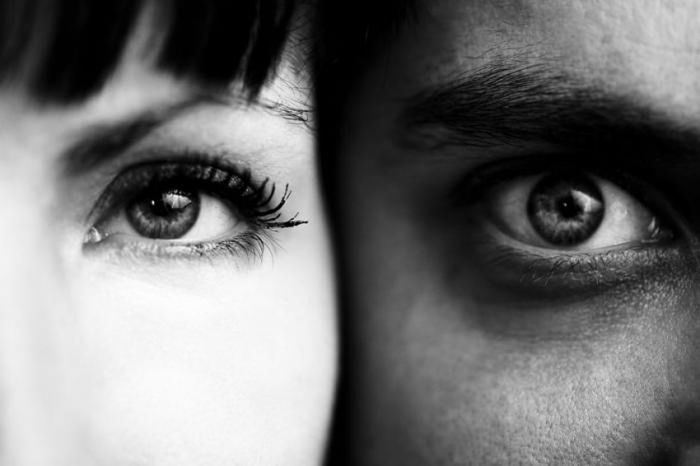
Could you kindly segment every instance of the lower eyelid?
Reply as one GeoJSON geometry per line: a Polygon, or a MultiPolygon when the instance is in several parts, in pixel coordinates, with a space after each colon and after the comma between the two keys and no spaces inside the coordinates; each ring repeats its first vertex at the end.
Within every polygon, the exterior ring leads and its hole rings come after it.
{"type": "Polygon", "coordinates": [[[519,296],[537,298],[579,298],[587,294],[600,294],[609,289],[634,281],[640,281],[646,278],[674,274],[695,268],[690,251],[677,245],[631,245],[594,252],[580,253],[565,253],[514,246],[511,242],[481,235],[467,235],[473,237],[466,241],[471,244],[472,268],[485,283],[501,290],[509,290],[519,296]]]}
{"type": "Polygon", "coordinates": [[[229,238],[203,243],[178,243],[166,241],[136,242],[122,239],[119,235],[114,235],[103,242],[92,244],[86,243],[83,247],[84,252],[93,255],[99,255],[108,261],[115,262],[133,261],[139,264],[147,263],[160,264],[165,260],[186,261],[207,259],[212,262],[221,259],[242,258],[253,262],[262,260],[263,254],[274,243],[265,232],[258,232],[248,231],[233,238],[229,238]]]}

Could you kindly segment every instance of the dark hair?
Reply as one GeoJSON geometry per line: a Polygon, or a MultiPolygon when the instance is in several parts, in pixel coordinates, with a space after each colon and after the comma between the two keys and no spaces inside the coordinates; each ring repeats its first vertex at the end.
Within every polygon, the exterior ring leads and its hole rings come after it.
{"type": "Polygon", "coordinates": [[[342,94],[360,76],[386,43],[394,38],[404,23],[414,18],[416,9],[415,0],[369,0],[335,1],[319,1],[317,27],[316,72],[320,95],[326,97],[326,91],[331,91],[331,97],[336,94],[342,94]]]}
{"type": "Polygon", "coordinates": [[[179,77],[190,79],[207,86],[223,86],[238,78],[252,97],[256,94],[274,69],[288,34],[290,22],[297,2],[293,0],[84,0],[0,0],[0,81],[7,82],[18,78],[36,100],[63,103],[79,102],[99,90],[117,67],[137,23],[147,8],[152,8],[154,21],[152,42],[157,47],[154,66],[179,77]]]}
{"type": "Polygon", "coordinates": [[[331,179],[332,166],[335,162],[336,146],[342,142],[343,114],[348,100],[352,95],[359,79],[388,43],[392,41],[406,22],[414,20],[417,15],[416,0],[321,0],[317,3],[316,34],[314,69],[319,153],[324,154],[320,161],[327,195],[332,196],[332,186],[325,183],[331,179]]]}
{"type": "MultiPolygon", "coordinates": [[[[341,116],[347,100],[352,94],[359,79],[368,67],[382,51],[386,44],[391,42],[405,23],[416,18],[416,0],[354,0],[350,1],[338,0],[322,0],[318,2],[318,15],[316,23],[316,42],[314,68],[319,134],[319,145],[321,153],[335,152],[334,147],[341,139],[342,121],[341,116]]],[[[333,163],[332,156],[321,159],[322,163],[333,163]]]]}
{"type": "MultiPolygon", "coordinates": [[[[317,130],[318,148],[322,185],[327,204],[334,205],[338,196],[336,178],[340,176],[336,170],[339,145],[343,143],[344,110],[364,72],[382,52],[383,48],[397,36],[402,26],[416,17],[415,0],[319,0],[315,28],[314,78],[316,95],[317,130]]],[[[342,309],[350,300],[341,284],[339,291],[341,340],[340,378],[330,444],[326,461],[329,466],[353,465],[357,463],[356,454],[347,443],[351,433],[346,430],[352,422],[354,396],[345,380],[352,371],[356,353],[349,345],[352,339],[347,336],[352,327],[347,321],[351,314],[342,309]]],[[[349,241],[342,226],[342,213],[332,208],[327,210],[335,242],[349,241]]],[[[339,283],[344,283],[343,248],[336,248],[336,273],[339,283]]]]}

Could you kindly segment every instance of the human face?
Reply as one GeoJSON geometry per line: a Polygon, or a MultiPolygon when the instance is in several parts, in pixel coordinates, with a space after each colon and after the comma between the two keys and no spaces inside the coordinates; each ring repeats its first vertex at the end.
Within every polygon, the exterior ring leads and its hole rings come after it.
{"type": "Polygon", "coordinates": [[[16,465],[142,465],[319,464],[323,455],[335,377],[334,292],[326,230],[318,191],[311,128],[291,115],[309,103],[306,75],[292,61],[301,52],[290,49],[280,65],[279,76],[266,86],[257,102],[248,103],[233,90],[201,98],[202,90],[166,75],[130,52],[105,89],[81,105],[44,107],[14,88],[4,88],[0,96],[0,242],[2,249],[0,265],[0,463],[16,465]]]}
{"type": "Polygon", "coordinates": [[[351,444],[360,464],[697,464],[700,417],[700,319],[696,314],[700,284],[695,254],[700,227],[696,201],[698,197],[700,116],[699,1],[495,1],[419,0],[417,19],[404,25],[396,41],[380,51],[350,100],[337,167],[350,307],[347,311],[354,362],[349,369],[351,444]]]}

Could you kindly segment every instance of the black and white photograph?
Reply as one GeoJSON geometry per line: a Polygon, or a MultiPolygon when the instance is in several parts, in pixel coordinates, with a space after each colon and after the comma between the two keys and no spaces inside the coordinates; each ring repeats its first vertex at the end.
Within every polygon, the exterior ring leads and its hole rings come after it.
{"type": "Polygon", "coordinates": [[[523,465],[700,466],[700,0],[0,0],[0,466],[496,466],[523,465]]]}

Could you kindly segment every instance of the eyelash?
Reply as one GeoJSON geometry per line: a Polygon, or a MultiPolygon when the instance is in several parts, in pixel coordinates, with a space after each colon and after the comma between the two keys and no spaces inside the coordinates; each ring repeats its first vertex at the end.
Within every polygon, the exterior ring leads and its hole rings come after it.
{"type": "Polygon", "coordinates": [[[688,231],[679,220],[680,214],[672,205],[673,199],[663,195],[655,186],[659,183],[647,181],[654,178],[654,173],[649,173],[649,168],[642,166],[627,166],[619,168],[613,165],[614,158],[602,155],[596,158],[585,155],[571,154],[543,154],[545,155],[524,156],[509,158],[479,166],[460,182],[452,194],[452,200],[456,205],[466,206],[478,203],[493,187],[520,177],[545,173],[569,170],[575,170],[598,176],[616,185],[650,208],[658,217],[678,235],[682,235],[688,231]]]}
{"type": "Polygon", "coordinates": [[[105,190],[88,216],[91,231],[108,220],[139,194],[166,184],[180,183],[193,189],[217,196],[234,212],[238,213],[251,229],[233,238],[203,243],[177,243],[164,240],[152,240],[139,245],[123,244],[115,250],[118,254],[141,258],[156,257],[215,257],[222,254],[260,259],[269,244],[275,241],[268,232],[299,226],[308,223],[298,219],[298,213],[284,220],[282,210],[291,195],[289,184],[285,185],[281,198],[275,202],[275,195],[278,191],[276,185],[267,178],[260,182],[255,181],[250,171],[230,163],[221,157],[195,152],[172,154],[164,161],[153,161],[130,167],[118,174],[105,190]]]}
{"type": "Polygon", "coordinates": [[[570,254],[556,253],[544,255],[510,246],[498,245],[474,238],[471,244],[480,248],[481,264],[497,268],[499,272],[493,275],[493,281],[513,287],[523,293],[538,295],[545,292],[547,296],[571,297],[569,293],[587,290],[599,293],[626,283],[637,282],[644,277],[650,277],[658,273],[670,276],[674,271],[691,269],[692,263],[687,259],[691,256],[686,248],[673,248],[654,246],[633,245],[624,249],[615,249],[592,253],[582,253],[570,254]]]}
{"type": "MultiPolygon", "coordinates": [[[[672,207],[667,196],[662,196],[653,183],[646,181],[654,176],[645,176],[644,167],[633,167],[617,168],[604,161],[589,157],[573,157],[567,154],[516,157],[486,164],[475,169],[461,181],[452,193],[453,203],[460,209],[478,208],[491,189],[518,178],[543,173],[575,169],[604,178],[627,192],[651,210],[672,233],[671,237],[657,244],[633,244],[618,250],[606,250],[598,252],[564,253],[550,251],[542,254],[510,245],[497,245],[477,234],[471,238],[470,244],[480,249],[483,260],[498,267],[503,273],[497,280],[502,279],[522,286],[523,292],[554,292],[593,287],[596,292],[664,270],[664,265],[671,263],[691,266],[687,259],[693,255],[679,247],[683,241],[692,238],[678,211],[672,207]]],[[[470,224],[469,234],[473,235],[475,230],[470,224]]]]}

